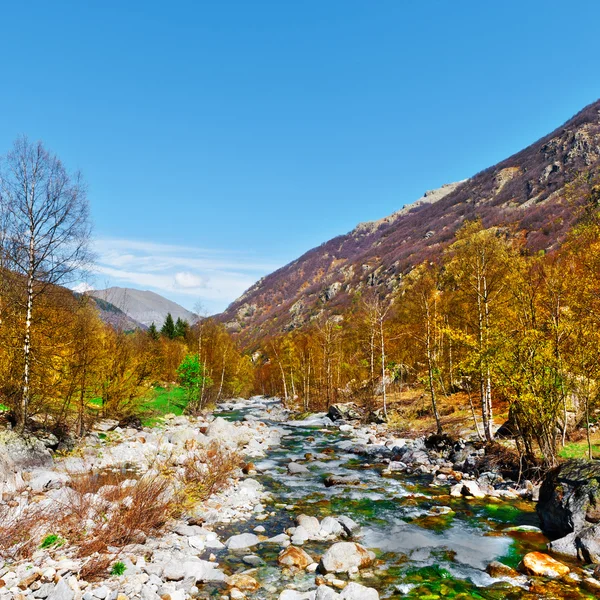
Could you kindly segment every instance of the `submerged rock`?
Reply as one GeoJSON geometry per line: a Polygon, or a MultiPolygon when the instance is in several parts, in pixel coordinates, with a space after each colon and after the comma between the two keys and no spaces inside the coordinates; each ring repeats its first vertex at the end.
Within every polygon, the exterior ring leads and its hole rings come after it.
{"type": "Polygon", "coordinates": [[[345,476],[331,475],[326,478],[324,482],[326,487],[339,486],[354,486],[360,484],[360,480],[358,477],[351,475],[345,476]]]}
{"type": "Polygon", "coordinates": [[[347,572],[354,568],[362,568],[370,566],[375,561],[375,554],[357,543],[351,542],[338,542],[328,549],[321,559],[319,566],[321,571],[327,573],[336,573],[347,572]]]}

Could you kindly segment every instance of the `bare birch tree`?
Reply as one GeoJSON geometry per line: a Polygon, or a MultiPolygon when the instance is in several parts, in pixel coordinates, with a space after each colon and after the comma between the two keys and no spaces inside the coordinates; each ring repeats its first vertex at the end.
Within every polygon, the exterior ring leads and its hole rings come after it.
{"type": "Polygon", "coordinates": [[[85,186],[79,173],[69,174],[59,159],[47,151],[41,142],[32,143],[24,136],[15,141],[12,151],[3,158],[0,171],[0,201],[6,214],[6,268],[21,277],[26,289],[21,307],[24,313],[23,338],[22,387],[18,418],[18,423],[21,429],[25,427],[31,395],[32,347],[32,334],[36,328],[35,311],[37,298],[54,285],[68,283],[73,275],[81,270],[90,261],[89,244],[90,230],[88,205],[85,186]]]}

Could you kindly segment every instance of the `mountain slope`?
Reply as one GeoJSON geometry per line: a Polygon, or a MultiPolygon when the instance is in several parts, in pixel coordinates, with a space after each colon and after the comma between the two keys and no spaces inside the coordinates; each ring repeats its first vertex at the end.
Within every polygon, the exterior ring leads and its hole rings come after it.
{"type": "Polygon", "coordinates": [[[348,234],[339,236],[308,252],[298,259],[260,280],[227,308],[219,318],[249,343],[264,335],[297,327],[322,313],[335,313],[347,306],[353,294],[364,286],[381,286],[392,290],[404,274],[421,261],[438,256],[449,243],[465,219],[481,218],[485,226],[508,225],[522,231],[531,250],[550,250],[559,244],[578,217],[594,182],[589,178],[600,173],[600,100],[587,107],[558,129],[513,156],[465,181],[448,185],[427,194],[418,201],[379,221],[361,224],[348,234]]]}
{"type": "Polygon", "coordinates": [[[191,323],[197,321],[197,316],[178,304],[160,295],[150,291],[144,291],[130,288],[113,287],[102,290],[95,290],[87,292],[90,296],[115,306],[126,315],[147,328],[153,323],[160,328],[169,312],[175,319],[180,318],[191,323]]]}

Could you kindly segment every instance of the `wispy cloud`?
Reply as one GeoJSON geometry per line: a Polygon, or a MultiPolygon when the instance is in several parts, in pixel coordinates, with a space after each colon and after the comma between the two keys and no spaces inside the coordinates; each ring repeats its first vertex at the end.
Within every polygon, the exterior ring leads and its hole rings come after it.
{"type": "Polygon", "coordinates": [[[212,313],[223,309],[262,276],[281,266],[248,253],[210,249],[181,245],[164,244],[134,240],[102,238],[95,241],[94,248],[97,260],[93,270],[95,287],[100,288],[109,285],[150,289],[166,296],[191,308],[199,301],[212,313]]]}

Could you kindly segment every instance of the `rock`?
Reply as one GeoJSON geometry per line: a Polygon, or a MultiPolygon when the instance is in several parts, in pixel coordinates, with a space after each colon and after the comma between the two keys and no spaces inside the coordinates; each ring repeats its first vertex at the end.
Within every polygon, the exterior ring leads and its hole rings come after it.
{"type": "Polygon", "coordinates": [[[497,578],[506,577],[515,578],[519,576],[518,572],[510,567],[498,561],[492,561],[486,568],[486,572],[492,577],[497,578]]]}
{"type": "Polygon", "coordinates": [[[19,489],[24,485],[20,472],[24,470],[41,469],[49,469],[54,465],[51,453],[39,439],[30,435],[21,435],[11,430],[2,430],[0,434],[0,495],[4,491],[13,492],[19,489]]]}
{"type": "Polygon", "coordinates": [[[523,557],[522,564],[522,569],[526,574],[550,578],[554,579],[563,577],[570,572],[570,568],[565,565],[545,554],[540,552],[530,552],[523,557]]]}
{"type": "Polygon", "coordinates": [[[347,536],[351,537],[357,534],[360,530],[360,525],[358,524],[349,517],[344,515],[343,515],[339,517],[338,516],[337,520],[344,530],[346,532],[347,536]]]}
{"type": "Polygon", "coordinates": [[[580,555],[580,559],[587,563],[600,564],[600,525],[594,525],[587,528],[578,535],[578,544],[580,555]]]}
{"type": "Polygon", "coordinates": [[[235,535],[229,538],[225,543],[226,547],[230,550],[235,550],[251,548],[259,544],[260,540],[256,534],[250,533],[242,533],[244,534],[235,535]]]}
{"type": "Polygon", "coordinates": [[[303,514],[296,517],[296,523],[301,526],[307,531],[308,535],[312,537],[317,536],[318,538],[321,528],[321,526],[318,519],[315,517],[303,514]]]}
{"type": "Polygon", "coordinates": [[[75,596],[75,593],[68,584],[66,580],[62,577],[52,591],[48,597],[48,600],[73,600],[75,596]]]}
{"type": "Polygon", "coordinates": [[[351,475],[346,476],[330,475],[324,481],[326,487],[339,486],[352,486],[360,484],[360,480],[358,477],[351,475]]]}
{"type": "Polygon", "coordinates": [[[231,600],[243,600],[246,596],[242,591],[237,588],[232,588],[229,593],[231,600]]]}
{"type": "Polygon", "coordinates": [[[237,588],[238,590],[245,591],[255,591],[259,589],[260,585],[256,579],[247,574],[243,573],[239,573],[233,575],[229,577],[228,583],[229,587],[237,588]]]}
{"type": "Polygon", "coordinates": [[[593,593],[598,597],[600,597],[600,581],[592,577],[586,577],[582,583],[582,587],[587,590],[593,593]]]}
{"type": "Polygon", "coordinates": [[[338,542],[330,547],[325,553],[321,559],[319,567],[322,572],[328,573],[332,572],[334,573],[347,572],[354,567],[361,568],[369,566],[374,562],[375,554],[357,543],[351,542],[338,542]]]}
{"type": "Polygon", "coordinates": [[[296,527],[291,538],[291,543],[297,545],[301,545],[305,543],[311,537],[304,527],[300,525],[300,526],[296,527]]]}
{"type": "Polygon", "coordinates": [[[322,584],[317,588],[315,600],[336,600],[340,598],[340,595],[331,588],[326,585],[322,584]]]}
{"type": "Polygon", "coordinates": [[[450,491],[450,495],[454,497],[468,496],[473,497],[479,499],[485,498],[486,494],[482,491],[477,482],[470,480],[463,480],[451,487],[450,491]]]}
{"type": "Polygon", "coordinates": [[[362,585],[355,582],[349,582],[342,591],[340,595],[341,600],[379,600],[379,595],[377,590],[362,585]]]}
{"type": "Polygon", "coordinates": [[[282,591],[279,597],[279,600],[315,600],[316,590],[311,591],[307,592],[300,592],[296,590],[287,589],[282,591]]]}
{"type": "Polygon", "coordinates": [[[321,531],[327,535],[331,534],[336,535],[340,535],[344,530],[344,529],[338,520],[330,516],[323,519],[320,525],[321,531]]]}
{"type": "Polygon", "coordinates": [[[600,461],[571,460],[550,471],[546,476],[540,489],[537,510],[543,532],[551,538],[564,537],[570,533],[579,531],[595,523],[600,505],[600,461]]]}
{"type": "Polygon", "coordinates": [[[162,576],[164,580],[171,581],[178,581],[183,580],[185,576],[185,572],[182,564],[178,562],[172,561],[164,565],[162,576]]]}
{"type": "Polygon", "coordinates": [[[244,563],[254,567],[256,567],[260,566],[264,564],[264,562],[259,556],[255,555],[247,555],[242,558],[244,563]]]}
{"type": "Polygon", "coordinates": [[[281,545],[287,542],[289,542],[290,538],[287,534],[283,533],[282,533],[267,539],[263,542],[265,543],[272,544],[277,544],[281,545]]]}
{"type": "Polygon", "coordinates": [[[287,467],[289,474],[293,475],[304,474],[308,474],[310,473],[309,469],[305,466],[297,463],[295,462],[290,462],[287,466],[287,467]]]}
{"type": "Polygon", "coordinates": [[[282,565],[299,568],[300,569],[306,569],[313,561],[312,557],[302,549],[294,546],[290,546],[283,550],[278,557],[278,563],[282,565]]]}
{"type": "Polygon", "coordinates": [[[338,403],[330,406],[327,415],[332,421],[343,420],[359,420],[363,416],[355,403],[350,402],[348,403],[338,403]]]}
{"type": "Polygon", "coordinates": [[[554,540],[548,544],[548,549],[557,554],[574,559],[577,559],[579,555],[578,540],[578,533],[573,532],[557,540],[554,540]]]}

